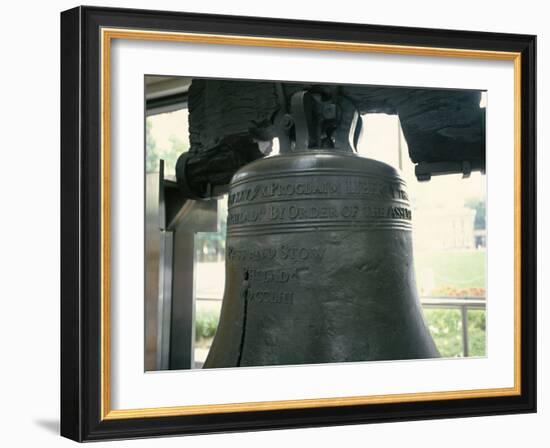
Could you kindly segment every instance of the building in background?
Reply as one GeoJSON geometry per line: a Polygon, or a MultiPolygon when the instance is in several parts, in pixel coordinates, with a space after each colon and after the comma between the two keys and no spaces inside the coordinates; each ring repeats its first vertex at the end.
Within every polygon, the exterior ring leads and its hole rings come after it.
{"type": "Polygon", "coordinates": [[[457,206],[451,207],[418,207],[413,211],[414,229],[414,236],[415,246],[417,250],[423,250],[430,249],[434,250],[455,249],[472,249],[476,247],[476,240],[474,226],[476,211],[470,208],[457,206]]]}

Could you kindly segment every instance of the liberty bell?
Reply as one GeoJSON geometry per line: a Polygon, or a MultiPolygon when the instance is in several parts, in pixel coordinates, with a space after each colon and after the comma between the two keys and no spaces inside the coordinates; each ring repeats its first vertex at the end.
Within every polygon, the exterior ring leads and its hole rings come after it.
{"type": "Polygon", "coordinates": [[[339,123],[348,122],[345,132],[312,126],[306,106],[307,94],[299,93],[293,99],[293,131],[290,145],[281,147],[280,154],[260,159],[246,165],[233,176],[229,189],[226,252],[226,283],[219,325],[204,368],[283,365],[433,358],[439,355],[424,319],[416,288],[413,262],[411,210],[405,184],[395,169],[387,164],[359,156],[354,152],[356,112],[343,112],[339,123]]]}

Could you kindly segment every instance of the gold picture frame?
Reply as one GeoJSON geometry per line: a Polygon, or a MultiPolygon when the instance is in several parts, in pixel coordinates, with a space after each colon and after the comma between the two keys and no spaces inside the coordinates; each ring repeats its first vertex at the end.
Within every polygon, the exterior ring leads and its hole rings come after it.
{"type": "MultiPolygon", "coordinates": [[[[136,21],[130,11],[80,7],[63,13],[62,24],[66,36],[73,43],[66,42],[65,71],[61,74],[67,80],[77,74],[82,83],[82,64],[91,61],[96,65],[99,81],[96,89],[87,91],[87,98],[96,98],[100,119],[98,128],[89,130],[97,135],[98,164],[82,170],[96,169],[98,178],[94,187],[98,198],[99,240],[97,266],[99,277],[96,314],[89,312],[84,318],[96,319],[96,327],[98,357],[94,365],[99,369],[97,378],[84,385],[82,376],[74,376],[74,366],[82,362],[84,352],[89,353],[90,347],[74,346],[67,342],[63,362],[66,384],[61,394],[77,404],[83,417],[76,422],[67,409],[62,409],[62,434],[77,440],[91,440],[97,438],[131,437],[135,434],[158,434],[203,432],[206,424],[193,420],[190,428],[185,419],[200,416],[232,417],[232,428],[243,429],[258,427],[288,427],[293,425],[282,420],[279,426],[275,415],[271,426],[259,418],[257,426],[249,422],[239,425],[238,416],[243,414],[284,411],[326,410],[325,418],[339,408],[362,413],[363,421],[375,418],[376,406],[412,403],[427,412],[433,402],[443,403],[452,412],[454,402],[502,403],[503,408],[512,412],[524,409],[534,410],[534,356],[531,339],[535,321],[532,306],[532,286],[525,287],[535,274],[535,260],[532,247],[534,206],[533,197],[527,196],[526,189],[533,189],[534,142],[525,132],[533,126],[533,110],[534,74],[532,69],[534,38],[530,36],[507,35],[501,38],[498,50],[488,34],[423,30],[425,42],[410,45],[395,41],[390,32],[392,27],[374,32],[364,25],[365,41],[360,42],[341,39],[321,39],[315,36],[325,30],[339,30],[344,36],[347,28],[342,24],[317,24],[311,38],[301,37],[277,37],[277,32],[287,36],[290,29],[298,30],[298,23],[270,21],[271,36],[251,35],[247,27],[257,26],[257,21],[269,19],[235,18],[234,24],[243,26],[243,34],[229,34],[214,18],[210,24],[211,31],[198,32],[197,15],[140,11],[140,19],[136,21]],[[514,68],[514,153],[515,163],[514,194],[514,309],[514,387],[438,392],[236,403],[129,409],[112,409],[110,405],[111,388],[110,357],[110,280],[111,143],[111,44],[117,39],[260,47],[324,50],[360,53],[365,52],[387,54],[512,61],[514,68]],[[80,54],[85,50],[76,44],[84,38],[98,51],[96,55],[80,54]],[[180,423],[181,430],[162,431],[167,418],[180,423]],[[174,31],[168,22],[180,19],[182,31],[174,31]],[[167,21],[166,29],[158,29],[163,20],[167,21]],[[97,395],[95,404],[90,405],[94,391],[97,395]],[[146,23],[155,23],[154,30],[147,28],[146,23]],[[526,236],[526,219],[530,233],[526,236]],[[470,47],[459,45],[466,41],[470,47]],[[470,48],[474,40],[476,48],[470,48]]],[[[66,118],[78,106],[70,96],[82,97],[83,84],[74,87],[74,82],[66,86],[63,125],[67,137],[61,154],[75,150],[68,142],[73,136],[75,126],[87,126],[87,118],[81,114],[73,122],[66,118]]],[[[82,296],[74,297],[67,292],[61,301],[66,311],[62,324],[72,332],[80,333],[85,330],[81,323],[75,328],[68,316],[74,317],[74,305],[67,302],[77,300],[80,320],[86,307],[81,304],[82,296]]],[[[77,250],[82,257],[82,246],[67,240],[62,255],[67,258],[77,250]]],[[[64,177],[81,162],[69,155],[63,170],[64,177]]],[[[65,211],[65,219],[69,222],[82,207],[81,201],[65,211]]],[[[483,410],[466,410],[457,406],[456,415],[475,415],[483,410]]],[[[78,140],[79,151],[91,151],[89,144],[78,140]]],[[[73,280],[64,277],[69,292],[73,280]]],[[[399,419],[399,409],[394,409],[395,420],[399,419]]],[[[200,16],[203,24],[210,16],[200,16]]],[[[320,418],[318,424],[329,422],[320,418]]]]}

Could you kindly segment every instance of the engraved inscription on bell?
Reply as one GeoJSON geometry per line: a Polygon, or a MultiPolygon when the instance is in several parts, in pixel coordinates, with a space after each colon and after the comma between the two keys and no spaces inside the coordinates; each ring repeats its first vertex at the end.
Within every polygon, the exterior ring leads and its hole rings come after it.
{"type": "Polygon", "coordinates": [[[310,151],[265,158],[248,165],[236,173],[230,185],[226,258],[226,285],[219,326],[204,368],[428,358],[439,356],[423,318],[417,295],[412,256],[411,223],[412,215],[405,184],[393,168],[385,164],[351,154],[310,151]]]}
{"type": "Polygon", "coordinates": [[[229,208],[228,223],[234,231],[245,226],[309,221],[312,223],[325,225],[331,222],[360,221],[377,225],[387,220],[402,220],[401,224],[405,225],[411,221],[411,213],[403,183],[395,179],[391,181],[368,175],[353,174],[341,180],[338,173],[310,176],[307,180],[299,174],[288,173],[276,181],[254,180],[233,184],[229,199],[229,208]]]}

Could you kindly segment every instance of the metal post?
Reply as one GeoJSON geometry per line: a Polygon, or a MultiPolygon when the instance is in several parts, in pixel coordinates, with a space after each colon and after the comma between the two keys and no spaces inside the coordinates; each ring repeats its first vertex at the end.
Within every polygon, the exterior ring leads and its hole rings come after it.
{"type": "Polygon", "coordinates": [[[194,368],[194,316],[195,312],[194,293],[194,233],[186,231],[185,224],[177,227],[174,234],[172,266],[171,265],[172,289],[171,313],[168,327],[170,336],[169,366],[165,367],[172,370],[194,368]]]}
{"type": "Polygon", "coordinates": [[[160,267],[163,259],[162,253],[164,245],[163,238],[159,229],[159,193],[158,189],[159,179],[159,173],[146,173],[145,242],[144,246],[145,252],[144,291],[145,305],[145,340],[144,367],[146,371],[159,369],[159,356],[158,345],[160,336],[158,315],[159,299],[162,290],[161,271],[160,267]]]}
{"type": "Polygon", "coordinates": [[[469,351],[468,328],[468,309],[466,305],[462,304],[460,308],[461,312],[462,320],[462,333],[463,349],[463,353],[464,357],[469,357],[469,351]]]}
{"type": "Polygon", "coordinates": [[[159,271],[159,283],[158,312],[157,357],[157,370],[164,370],[169,369],[170,353],[170,326],[164,323],[170,322],[171,318],[172,302],[173,260],[173,232],[169,231],[161,231],[161,253],[159,271]]]}

